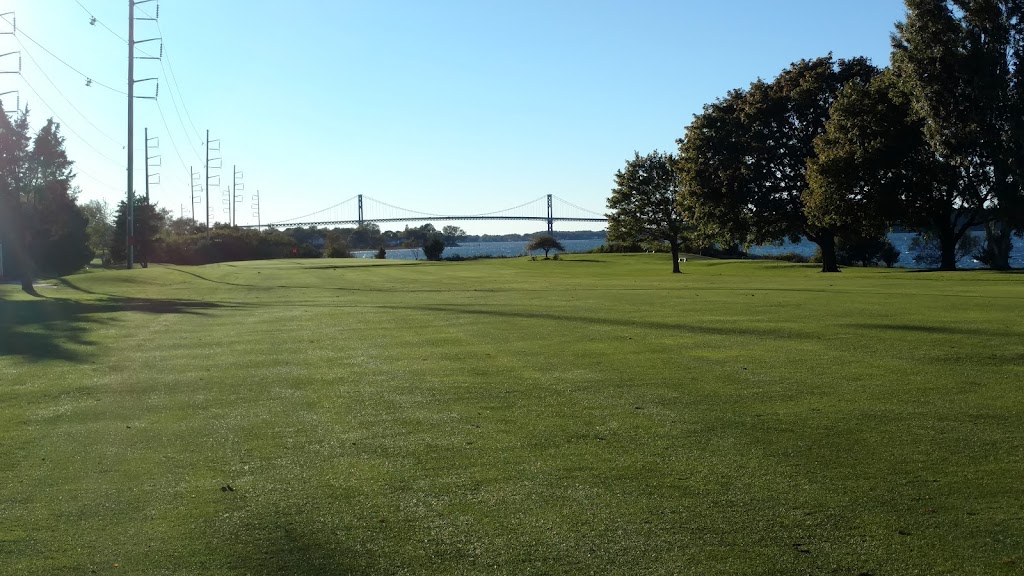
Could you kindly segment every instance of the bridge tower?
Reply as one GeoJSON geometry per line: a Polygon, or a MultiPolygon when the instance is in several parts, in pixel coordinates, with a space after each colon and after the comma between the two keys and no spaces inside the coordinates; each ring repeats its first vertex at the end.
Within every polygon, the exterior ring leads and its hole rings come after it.
{"type": "Polygon", "coordinates": [[[553,199],[552,194],[547,194],[547,231],[548,235],[553,235],[553,199]]]}
{"type": "Polygon", "coordinates": [[[363,196],[363,195],[359,193],[358,198],[358,226],[362,229],[364,222],[363,196]]]}

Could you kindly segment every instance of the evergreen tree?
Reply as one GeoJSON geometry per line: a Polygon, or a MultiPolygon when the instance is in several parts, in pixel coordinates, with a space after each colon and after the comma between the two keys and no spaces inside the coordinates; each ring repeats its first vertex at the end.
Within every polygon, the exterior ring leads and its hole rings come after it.
{"type": "Polygon", "coordinates": [[[38,132],[28,159],[28,183],[23,215],[31,228],[27,250],[36,267],[37,272],[45,275],[60,276],[72,273],[82,268],[94,257],[89,245],[87,228],[89,220],[76,202],[77,190],[72,190],[73,172],[73,162],[67,157],[64,147],[64,139],[60,134],[60,126],[51,119],[38,132]]]}
{"type": "Polygon", "coordinates": [[[27,251],[29,227],[24,216],[23,199],[26,182],[26,170],[30,138],[28,134],[28,112],[16,114],[13,119],[0,107],[0,243],[4,252],[5,276],[20,278],[23,290],[33,294],[32,282],[34,273],[34,266],[27,251]]]}
{"type": "MultiPolygon", "coordinates": [[[[155,204],[146,203],[145,197],[136,195],[135,199],[134,222],[134,259],[144,267],[148,266],[150,257],[154,254],[160,240],[159,235],[164,228],[164,215],[155,204]]],[[[110,247],[110,254],[112,261],[122,263],[127,261],[127,202],[123,200],[119,202],[115,220],[114,233],[110,247]]]]}

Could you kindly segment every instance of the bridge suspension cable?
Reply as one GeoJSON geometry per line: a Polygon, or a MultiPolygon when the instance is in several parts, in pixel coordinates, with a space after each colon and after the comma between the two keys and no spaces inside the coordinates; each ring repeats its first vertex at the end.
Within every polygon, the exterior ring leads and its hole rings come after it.
{"type": "Polygon", "coordinates": [[[563,199],[557,196],[553,196],[553,198],[564,204],[581,212],[587,214],[596,216],[602,218],[606,218],[606,215],[584,208],[563,199]]]}
{"type": "MultiPolygon", "coordinates": [[[[327,213],[357,199],[358,195],[350,198],[333,206],[304,215],[289,219],[277,221],[278,224],[282,224],[293,223],[297,221],[303,221],[319,214],[327,213]]],[[[320,220],[325,220],[327,219],[321,218],[320,220]]]]}

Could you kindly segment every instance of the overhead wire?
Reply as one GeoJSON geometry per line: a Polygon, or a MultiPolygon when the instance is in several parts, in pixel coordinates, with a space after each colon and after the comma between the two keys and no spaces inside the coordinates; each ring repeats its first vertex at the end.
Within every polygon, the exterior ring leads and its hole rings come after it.
{"type": "MultiPolygon", "coordinates": [[[[38,47],[65,66],[87,80],[87,83],[97,85],[119,94],[127,96],[127,92],[110,86],[96,80],[91,76],[83,72],[55,54],[24,31],[24,29],[19,27],[14,34],[16,38],[19,36],[23,36],[38,47]]],[[[2,18],[9,23],[11,23],[6,17],[0,16],[2,18]]]]}
{"type": "Polygon", "coordinates": [[[76,168],[73,168],[75,176],[79,175],[84,176],[93,181],[109,189],[120,193],[124,191],[123,188],[113,186],[98,178],[88,173],[76,168]]]}
{"type": "Polygon", "coordinates": [[[42,75],[68,104],[76,112],[91,126],[99,133],[117,145],[123,147],[125,146],[124,142],[117,139],[107,133],[89,119],[87,115],[82,112],[63,92],[50,77],[38,62],[32,55],[30,50],[17,37],[16,40],[24,51],[29,60],[33,63],[42,75]]]}
{"type": "Polygon", "coordinates": [[[122,169],[125,169],[125,165],[102,152],[93,145],[57,114],[56,111],[28,81],[23,75],[22,80],[25,84],[40,100],[52,113],[53,115],[61,124],[65,128],[72,134],[76,136],[80,141],[90,148],[101,157],[113,163],[122,169]]]}
{"type": "Polygon", "coordinates": [[[126,44],[128,43],[127,39],[123,37],[119,34],[107,26],[101,21],[85,6],[78,0],[74,0],[92,19],[91,23],[95,23],[99,25],[126,44]]]}
{"type": "MultiPolygon", "coordinates": [[[[180,85],[173,70],[173,66],[165,45],[163,52],[163,57],[161,60],[161,67],[166,59],[167,66],[167,72],[169,72],[169,78],[173,81],[172,88],[177,91],[179,100],[193,130],[200,141],[202,141],[203,137],[196,127],[189,112],[183,96],[180,89],[180,85]]],[[[156,23],[158,31],[162,38],[164,35],[158,19],[156,23]]]]}

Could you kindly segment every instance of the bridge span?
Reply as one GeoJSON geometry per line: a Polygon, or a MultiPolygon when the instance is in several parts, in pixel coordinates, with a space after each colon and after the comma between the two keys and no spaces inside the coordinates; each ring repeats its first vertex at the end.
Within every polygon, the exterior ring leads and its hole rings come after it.
{"type": "Polygon", "coordinates": [[[530,221],[547,222],[547,233],[554,233],[554,222],[591,222],[607,224],[607,217],[602,214],[583,208],[550,194],[532,201],[510,208],[489,213],[466,215],[449,215],[425,213],[401,208],[360,194],[334,206],[293,219],[248,225],[242,228],[277,228],[319,226],[355,225],[360,226],[369,223],[423,222],[438,221],[530,221]]]}

